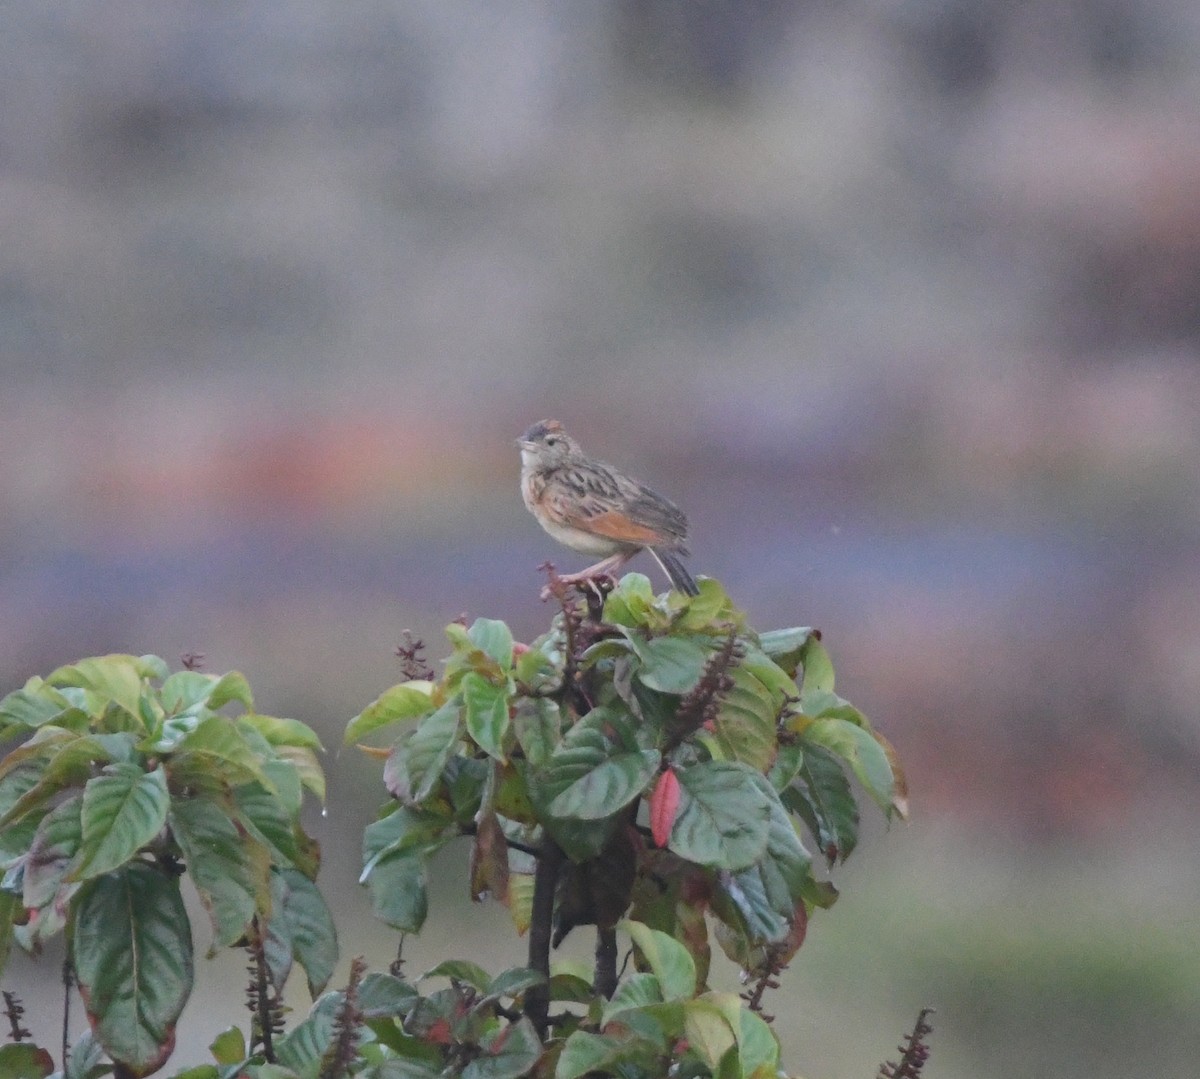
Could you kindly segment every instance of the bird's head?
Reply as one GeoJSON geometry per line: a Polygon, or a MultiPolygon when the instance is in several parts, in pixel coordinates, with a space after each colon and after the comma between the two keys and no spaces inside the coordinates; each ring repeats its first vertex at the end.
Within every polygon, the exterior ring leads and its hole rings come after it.
{"type": "Polygon", "coordinates": [[[517,442],[521,450],[523,464],[545,467],[554,465],[581,453],[579,445],[563,428],[557,420],[544,420],[534,424],[528,428],[517,442]]]}

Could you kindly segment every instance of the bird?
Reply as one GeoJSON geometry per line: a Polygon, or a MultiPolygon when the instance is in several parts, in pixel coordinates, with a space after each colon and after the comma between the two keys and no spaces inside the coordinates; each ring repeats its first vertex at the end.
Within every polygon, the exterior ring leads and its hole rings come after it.
{"type": "Polygon", "coordinates": [[[529,427],[517,441],[521,454],[521,490],[524,503],[544,530],[557,541],[581,553],[603,556],[601,562],[559,579],[566,584],[584,583],[616,572],[641,550],[649,550],[676,589],[690,596],[699,595],[699,587],[681,560],[690,555],[686,542],[688,523],[685,514],[669,500],[609,464],[589,457],[557,420],[542,420],[529,427]]]}

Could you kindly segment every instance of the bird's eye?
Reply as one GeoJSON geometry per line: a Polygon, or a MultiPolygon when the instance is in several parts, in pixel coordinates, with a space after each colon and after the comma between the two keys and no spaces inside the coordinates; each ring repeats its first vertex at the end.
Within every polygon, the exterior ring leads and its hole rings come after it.
{"type": "Polygon", "coordinates": [[[545,445],[552,447],[557,445],[562,441],[557,435],[548,435],[545,439],[545,445]]]}

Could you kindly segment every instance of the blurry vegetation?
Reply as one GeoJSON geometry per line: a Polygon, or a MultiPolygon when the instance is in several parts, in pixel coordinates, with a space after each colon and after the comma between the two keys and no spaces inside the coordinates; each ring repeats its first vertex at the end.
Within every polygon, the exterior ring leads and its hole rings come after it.
{"type": "MultiPolygon", "coordinates": [[[[325,993],[338,953],[332,916],[315,884],[320,850],[298,820],[304,792],[325,796],[316,737],[305,724],[257,713],[245,678],[170,671],[158,657],[96,656],[33,679],[0,701],[3,736],[19,743],[0,764],[3,941],[35,951],[63,929],[69,941],[60,1062],[65,1079],[105,1074],[105,1055],[118,1079],[153,1074],[167,1063],[193,983],[192,932],[180,885],[187,877],[212,920],[212,949],[240,946],[249,954],[249,1028],[224,1030],[210,1044],[216,1063],[186,1069],[187,1079],[335,1079],[357,1073],[372,1079],[515,1079],[527,1075],[572,1079],[592,1074],[775,1079],[781,1050],[766,1009],[783,973],[806,939],[810,917],[839,897],[825,874],[857,846],[860,795],[889,816],[904,812],[908,791],[891,747],[834,688],[833,667],[817,632],[807,627],[756,633],[714,579],[703,579],[698,596],[654,595],[640,574],[571,591],[550,571],[550,588],[562,607],[550,630],[526,646],[499,620],[447,627],[453,653],[433,681],[411,637],[400,650],[405,677],[349,722],[347,742],[402,723],[402,735],[380,755],[391,800],[363,835],[363,877],[378,917],[402,933],[387,973],[354,959],[345,988],[325,993]],[[447,843],[470,838],[469,893],[502,901],[528,945],[528,962],[493,975],[473,960],[447,957],[410,982],[402,934],[420,932],[428,915],[427,860],[447,843]],[[592,972],[551,963],[551,947],[582,926],[596,927],[592,972]],[[294,966],[303,968],[314,1003],[308,1016],[291,1023],[281,995],[294,966]],[[716,987],[713,942],[742,970],[742,994],[716,987]],[[91,1029],[69,1050],[69,1008],[77,985],[91,1029]]],[[[38,1079],[53,1073],[52,1055],[32,1042],[18,997],[9,993],[10,1043],[0,1049],[3,1074],[38,1079]]],[[[879,1074],[917,1079],[928,1053],[924,1012],[898,1059],[879,1074]]]]}

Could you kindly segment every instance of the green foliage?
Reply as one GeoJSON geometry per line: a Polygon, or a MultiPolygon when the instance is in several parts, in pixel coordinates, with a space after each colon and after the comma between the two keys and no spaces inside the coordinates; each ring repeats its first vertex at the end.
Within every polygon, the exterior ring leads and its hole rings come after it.
{"type": "MultiPolygon", "coordinates": [[[[525,646],[492,619],[447,628],[452,650],[441,679],[391,688],[349,723],[347,741],[404,723],[388,750],[385,780],[394,800],[366,833],[363,877],[380,916],[400,929],[418,930],[427,915],[425,863],[434,852],[461,835],[471,841],[472,896],[489,892],[510,908],[517,930],[526,931],[536,902],[532,863],[556,845],[567,859],[553,902],[557,936],[588,923],[610,932],[620,922],[635,948],[639,968],[606,1000],[585,982],[551,979],[550,998],[587,1005],[585,1014],[561,1015],[546,1038],[537,1074],[655,1076],[675,1059],[682,1075],[767,1076],[778,1068],[778,1044],[753,1002],[708,988],[710,918],[718,946],[765,985],[801,946],[811,913],[837,898],[832,886],[818,876],[807,842],[830,864],[848,855],[857,841],[859,810],[851,778],[890,816],[903,810],[904,785],[890,749],[860,712],[834,693],[834,668],[818,634],[806,627],[755,634],[715,580],[701,581],[700,596],[654,595],[646,578],[631,573],[608,595],[601,610],[564,596],[550,632],[525,646]]],[[[403,1032],[440,1047],[436,1067],[449,1066],[466,1051],[463,997],[486,989],[487,974],[468,964],[443,964],[456,989],[411,1005],[420,1020],[402,1019],[403,1032]]]]}
{"type": "Polygon", "coordinates": [[[191,990],[193,975],[191,929],[180,891],[179,877],[147,863],[132,862],[93,880],[82,889],[73,910],[72,956],[94,1033],[109,1055],[142,1076],[158,1069],[173,1048],[175,1024],[191,990]]]}
{"type": "Polygon", "coordinates": [[[316,871],[315,845],[299,825],[303,790],[323,795],[324,780],[316,754],[321,747],[313,731],[296,721],[256,714],[247,680],[237,672],[220,677],[186,669],[172,674],[158,656],[112,655],[85,659],[36,679],[0,700],[0,736],[19,743],[0,763],[0,937],[32,951],[64,928],[94,1037],[71,1059],[82,1062],[105,1053],[133,1076],[159,1069],[173,1048],[177,1022],[193,986],[192,931],[180,888],[186,875],[211,919],[213,949],[237,943],[267,925],[272,942],[286,941],[288,962],[275,965],[281,987],[294,952],[318,992],[332,971],[336,950],[331,917],[311,880],[316,871]]]}
{"type": "Polygon", "coordinates": [[[14,1043],[0,1047],[0,1074],[7,1079],[44,1079],[54,1072],[53,1059],[47,1051],[29,1043],[14,1043]]]}
{"type": "MultiPolygon", "coordinates": [[[[860,790],[888,816],[904,813],[905,785],[893,751],[854,707],[835,693],[833,665],[817,631],[805,627],[756,633],[715,580],[701,580],[698,595],[654,594],[646,577],[630,573],[605,595],[571,594],[550,582],[561,607],[548,632],[526,646],[497,619],[447,627],[451,650],[439,679],[409,681],[388,689],[347,724],[347,743],[391,735],[390,745],[364,748],[384,760],[383,784],[391,798],[364,832],[362,880],[377,916],[402,932],[419,932],[429,914],[428,861],[458,838],[469,844],[468,891],[507,905],[517,934],[529,933],[529,962],[494,975],[469,961],[448,959],[410,983],[398,961],[386,974],[355,960],[345,988],[325,992],[337,960],[334,923],[316,885],[317,848],[298,823],[305,792],[324,795],[317,737],[301,723],[257,714],[245,678],[170,671],[157,657],[96,656],[35,679],[0,701],[0,734],[19,743],[0,764],[0,958],[13,940],[30,950],[64,927],[92,1030],[74,1049],[64,1079],[102,1074],[105,1054],[127,1075],[148,1075],[166,1061],[193,981],[192,936],[180,885],[188,877],[212,922],[212,950],[242,942],[250,948],[258,1002],[249,1033],[231,1027],[211,1042],[214,1063],[178,1073],[187,1079],[431,1079],[448,1074],[473,1079],[681,1076],[768,1079],[780,1072],[779,1047],[760,1002],[805,938],[810,917],[838,896],[822,872],[850,854],[858,838],[860,790]],[[549,968],[550,941],[591,925],[599,936],[593,978],[549,968]],[[278,992],[298,964],[316,1000],[309,1014],[284,1029],[278,992]],[[713,942],[742,967],[752,988],[741,997],[708,984],[713,942]],[[629,942],[633,969],[617,976],[618,935],[629,942]]],[[[4,1047],[15,1074],[49,1075],[49,1054],[23,1044],[4,1047]]]]}

